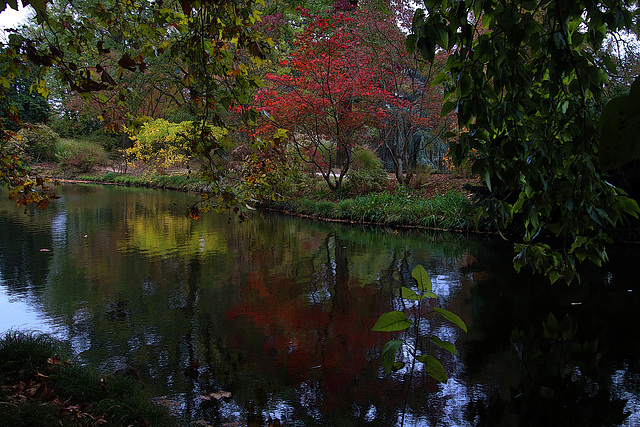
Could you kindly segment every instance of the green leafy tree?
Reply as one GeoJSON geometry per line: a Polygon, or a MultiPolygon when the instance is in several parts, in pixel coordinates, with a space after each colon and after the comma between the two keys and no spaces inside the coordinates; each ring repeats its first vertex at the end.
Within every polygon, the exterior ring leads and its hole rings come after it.
{"type": "MultiPolygon", "coordinates": [[[[0,118],[5,128],[14,131],[19,130],[21,123],[27,123],[31,124],[44,123],[48,120],[50,113],[50,107],[46,98],[36,91],[31,90],[33,84],[35,80],[34,75],[31,70],[32,65],[27,67],[23,70],[11,81],[7,78],[7,74],[3,73],[3,77],[0,82],[6,89],[6,95],[0,102],[0,118]]],[[[10,64],[3,64],[1,67],[7,72],[9,72],[10,64]]],[[[3,54],[2,60],[8,60],[7,56],[3,54]]]]}
{"type": "MultiPolygon", "coordinates": [[[[442,114],[456,110],[460,131],[451,146],[454,161],[460,166],[474,153],[473,171],[482,177],[487,195],[482,204],[481,214],[491,219],[501,231],[510,225],[522,235],[516,247],[515,265],[517,269],[529,264],[535,271],[546,274],[552,282],[561,278],[570,282],[576,275],[576,263],[588,259],[598,264],[607,259],[605,246],[610,240],[606,229],[639,212],[637,203],[607,182],[607,174],[599,158],[600,142],[597,116],[591,107],[602,98],[607,75],[594,56],[609,33],[633,29],[637,8],[615,0],[566,2],[551,0],[517,0],[507,3],[495,0],[459,0],[438,2],[427,0],[424,8],[416,11],[408,46],[432,62],[440,48],[451,52],[444,71],[437,79],[444,87],[446,102],[442,114]]],[[[605,58],[604,64],[612,67],[613,63],[605,58]]]]}
{"type": "Polygon", "coordinates": [[[23,164],[23,160],[16,150],[18,147],[11,140],[15,135],[14,129],[25,121],[21,118],[20,103],[16,106],[15,97],[18,87],[28,81],[32,81],[29,88],[30,94],[38,93],[46,97],[46,93],[41,76],[41,68],[34,65],[27,56],[27,61],[20,50],[16,48],[19,41],[15,34],[7,36],[7,42],[0,49],[0,103],[4,120],[0,120],[0,182],[7,186],[10,200],[15,200],[18,206],[34,204],[41,209],[45,209],[51,199],[56,198],[55,193],[49,193],[48,180],[39,176],[31,176],[29,168],[23,164]]]}

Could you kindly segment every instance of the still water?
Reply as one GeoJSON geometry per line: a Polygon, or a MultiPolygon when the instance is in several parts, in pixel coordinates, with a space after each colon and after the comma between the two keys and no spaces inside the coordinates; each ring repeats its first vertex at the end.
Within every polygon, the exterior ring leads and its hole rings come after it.
{"type": "Polygon", "coordinates": [[[543,278],[513,273],[510,245],[489,237],[366,228],[316,222],[257,212],[242,224],[227,214],[209,214],[197,222],[184,217],[184,207],[198,196],[171,192],[103,186],[69,185],[55,189],[63,197],[44,211],[18,209],[0,192],[0,331],[12,329],[48,331],[68,342],[77,359],[109,373],[126,366],[135,367],[160,404],[167,406],[186,425],[392,426],[561,425],[640,425],[640,329],[637,324],[640,304],[637,268],[640,251],[635,245],[610,248],[611,263],[602,269],[586,268],[581,286],[545,285],[543,278]],[[398,296],[400,286],[412,287],[411,270],[421,263],[432,278],[437,305],[459,314],[470,329],[466,334],[443,319],[427,315],[420,332],[457,343],[457,357],[422,339],[404,338],[442,361],[450,378],[444,384],[427,377],[419,365],[386,375],[379,359],[384,343],[393,335],[369,331],[381,313],[404,307],[398,296]]]}

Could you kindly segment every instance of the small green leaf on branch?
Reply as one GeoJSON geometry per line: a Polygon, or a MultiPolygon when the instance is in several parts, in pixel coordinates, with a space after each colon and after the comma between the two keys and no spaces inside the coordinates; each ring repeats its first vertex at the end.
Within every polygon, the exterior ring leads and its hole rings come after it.
{"type": "Polygon", "coordinates": [[[424,355],[424,354],[415,358],[424,364],[426,373],[438,381],[443,382],[447,381],[448,377],[444,368],[440,361],[429,355],[424,355]]]}
{"type": "Polygon", "coordinates": [[[452,354],[457,356],[457,349],[456,351],[455,345],[449,342],[441,340],[439,337],[435,336],[431,336],[430,338],[432,342],[452,354]]]}
{"type": "Polygon", "coordinates": [[[463,331],[468,332],[468,329],[464,321],[456,314],[444,309],[438,307],[434,307],[433,311],[439,314],[446,319],[450,321],[462,329],[463,331]]]}
{"type": "Polygon", "coordinates": [[[410,327],[414,323],[410,320],[409,320],[404,312],[395,311],[391,311],[381,315],[371,330],[381,332],[392,332],[404,330],[410,327]]]}
{"type": "Polygon", "coordinates": [[[389,340],[385,345],[383,349],[382,354],[383,365],[387,374],[394,370],[396,354],[398,349],[402,346],[403,342],[402,340],[389,340]]]}

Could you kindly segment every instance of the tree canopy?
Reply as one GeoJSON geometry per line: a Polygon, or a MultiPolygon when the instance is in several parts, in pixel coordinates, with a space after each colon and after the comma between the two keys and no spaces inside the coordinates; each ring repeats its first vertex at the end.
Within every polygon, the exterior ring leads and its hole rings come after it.
{"type": "Polygon", "coordinates": [[[629,216],[637,216],[638,204],[607,182],[607,172],[600,156],[603,145],[593,105],[601,100],[607,80],[606,67],[614,67],[605,55],[603,63],[597,63],[595,55],[609,33],[635,29],[637,6],[614,0],[565,2],[552,0],[535,1],[459,0],[439,2],[428,0],[416,13],[408,45],[432,62],[439,48],[451,52],[444,71],[438,79],[444,86],[446,102],[442,113],[457,110],[460,131],[451,146],[454,159],[460,165],[473,156],[473,170],[482,177],[487,191],[482,215],[490,217],[501,230],[516,221],[523,240],[516,245],[516,268],[529,264],[537,271],[548,274],[552,281],[562,278],[569,281],[574,277],[576,262],[588,259],[599,265],[606,257],[605,244],[610,241],[606,230],[629,216]]]}

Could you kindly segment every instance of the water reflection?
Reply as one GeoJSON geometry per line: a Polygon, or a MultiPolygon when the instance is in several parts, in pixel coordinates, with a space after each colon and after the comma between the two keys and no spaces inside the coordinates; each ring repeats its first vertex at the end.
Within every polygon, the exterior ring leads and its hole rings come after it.
{"type": "MultiPolygon", "coordinates": [[[[159,400],[187,421],[204,420],[211,425],[230,423],[264,425],[275,419],[288,425],[398,425],[404,417],[405,425],[427,426],[516,425],[559,425],[566,418],[619,422],[625,411],[633,412],[627,422],[638,420],[640,332],[625,326],[636,324],[637,292],[629,267],[637,258],[638,250],[626,248],[613,256],[608,268],[587,270],[581,288],[543,287],[539,278],[515,275],[510,265],[511,251],[503,242],[460,236],[345,227],[259,213],[245,223],[228,222],[228,215],[210,215],[197,222],[185,218],[183,208],[193,196],[159,191],[93,186],[70,186],[55,190],[64,196],[44,212],[28,211],[26,215],[4,200],[0,206],[0,287],[22,313],[36,313],[27,322],[66,337],[78,357],[109,372],[131,365],[154,387],[159,400]],[[389,335],[368,331],[380,314],[398,306],[398,288],[411,284],[411,271],[418,263],[427,267],[441,306],[460,314],[470,327],[468,335],[435,317],[424,324],[425,331],[458,344],[459,357],[432,349],[445,365],[451,379],[439,385],[419,368],[412,376],[407,368],[387,377],[381,370],[379,354],[389,335]],[[595,352],[562,352],[562,368],[547,372],[544,368],[558,365],[543,326],[552,312],[560,322],[568,316],[571,326],[564,347],[599,341],[595,352]],[[520,354],[512,344],[514,328],[520,331],[520,354]],[[229,392],[231,397],[206,398],[221,391],[229,392]]],[[[5,325],[20,326],[24,321],[0,315],[5,325]]]]}

